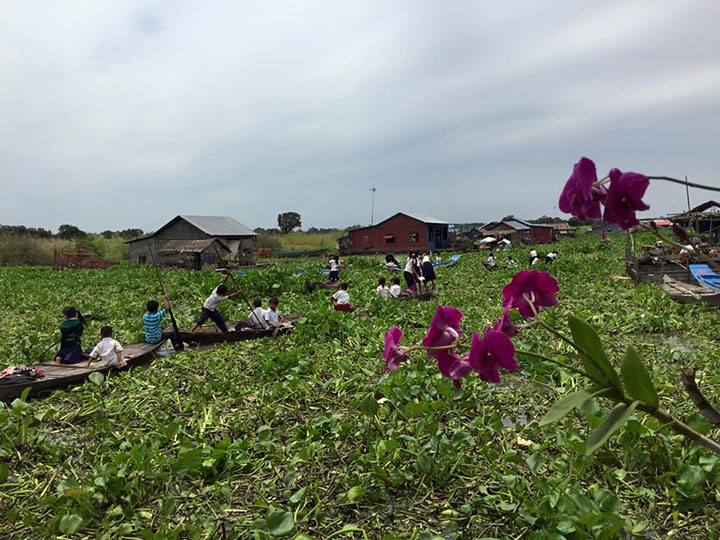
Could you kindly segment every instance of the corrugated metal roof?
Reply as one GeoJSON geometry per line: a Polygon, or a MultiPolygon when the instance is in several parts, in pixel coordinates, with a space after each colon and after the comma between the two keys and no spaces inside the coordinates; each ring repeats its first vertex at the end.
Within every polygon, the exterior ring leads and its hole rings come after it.
{"type": "Polygon", "coordinates": [[[406,212],[400,212],[407,216],[429,224],[438,224],[449,225],[450,223],[443,220],[438,219],[430,215],[424,213],[406,212]]]}
{"type": "Polygon", "coordinates": [[[258,236],[255,232],[250,229],[233,218],[228,216],[201,216],[181,215],[180,217],[204,232],[212,236],[258,236]]]}

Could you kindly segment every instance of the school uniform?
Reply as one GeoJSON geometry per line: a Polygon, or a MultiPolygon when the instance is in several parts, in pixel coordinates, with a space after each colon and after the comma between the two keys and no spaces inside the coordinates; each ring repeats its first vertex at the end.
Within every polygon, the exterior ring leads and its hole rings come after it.
{"type": "Polygon", "coordinates": [[[532,265],[536,263],[532,262],[539,257],[538,256],[536,250],[535,251],[534,249],[530,251],[529,264],[532,265]]]}
{"type": "Polygon", "coordinates": [[[118,353],[122,353],[123,349],[119,342],[111,337],[105,337],[95,346],[90,354],[90,358],[94,360],[101,360],[104,364],[109,364],[116,368],[120,369],[118,357],[118,353]]]}
{"type": "Polygon", "coordinates": [[[273,328],[273,326],[267,323],[272,323],[276,326],[280,324],[279,317],[279,311],[274,311],[270,309],[265,311],[265,324],[267,328],[273,328]]]}
{"type": "Polygon", "coordinates": [[[416,264],[416,260],[412,257],[408,257],[404,270],[404,277],[406,281],[407,287],[410,288],[416,281],[414,273],[416,264]]]}
{"type": "Polygon", "coordinates": [[[229,296],[224,296],[219,294],[216,287],[211,294],[205,301],[203,305],[200,317],[196,322],[199,327],[210,318],[217,326],[221,332],[228,332],[228,330],[223,315],[219,312],[218,307],[221,302],[227,300],[229,296]]]}
{"type": "Polygon", "coordinates": [[[345,290],[340,289],[335,293],[332,296],[333,301],[335,310],[340,311],[349,312],[352,307],[350,303],[350,298],[348,292],[345,290]]]}
{"type": "Polygon", "coordinates": [[[389,291],[388,287],[383,285],[379,285],[376,290],[376,294],[384,299],[387,299],[389,292],[389,291]]]}
{"type": "Polygon", "coordinates": [[[60,363],[64,364],[75,364],[82,361],[81,337],[83,333],[84,327],[78,318],[63,320],[60,325],[61,337],[61,346],[55,357],[61,357],[60,363]]]}
{"type": "Polygon", "coordinates": [[[433,265],[429,256],[425,255],[422,260],[422,274],[425,279],[426,284],[427,283],[435,280],[436,278],[433,265]]]}
{"type": "Polygon", "coordinates": [[[339,276],[338,263],[335,259],[331,259],[329,263],[330,268],[329,281],[334,282],[338,281],[339,280],[339,276]]]}

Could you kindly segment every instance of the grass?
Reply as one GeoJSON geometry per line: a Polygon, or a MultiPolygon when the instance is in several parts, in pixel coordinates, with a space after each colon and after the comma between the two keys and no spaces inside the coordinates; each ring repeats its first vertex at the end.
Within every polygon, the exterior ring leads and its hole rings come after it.
{"type": "MultiPolygon", "coordinates": [[[[348,257],[344,276],[359,310],[351,315],[328,311],[328,292],[302,293],[304,278],[289,268],[269,267],[240,278],[246,297],[280,295],[280,311],[305,313],[308,317],[291,336],[168,355],[147,368],[0,410],[0,536],[19,538],[66,536],[101,538],[369,538],[421,540],[435,538],[712,538],[718,536],[718,458],[662,429],[654,420],[638,413],[597,455],[583,456],[583,440],[607,410],[605,401],[591,401],[556,425],[541,427],[537,421],[557,397],[579,388],[586,382],[554,366],[522,358],[522,371],[504,375],[498,386],[470,377],[459,390],[439,375],[435,363],[419,354],[393,373],[383,373],[383,332],[393,324],[404,330],[403,344],[419,343],[436,308],[433,302],[384,302],[374,296],[376,278],[385,273],[381,257],[348,257]]],[[[716,313],[705,307],[675,304],[657,287],[611,279],[624,271],[619,260],[624,243],[603,247],[595,237],[560,242],[558,262],[547,268],[560,282],[559,305],[545,312],[546,320],[561,327],[571,311],[596,326],[616,366],[628,344],[633,344],[649,365],[664,406],[698,428],[717,435],[697,414],[676,380],[682,366],[701,368],[703,389],[711,400],[720,393],[720,357],[713,337],[720,329],[716,313]]],[[[110,270],[55,273],[43,268],[0,268],[1,357],[15,363],[30,358],[54,339],[61,307],[71,302],[93,316],[83,344],[92,345],[101,325],[111,323],[123,343],[141,339],[143,303],[160,295],[152,269],[121,265],[110,270]]],[[[457,264],[439,269],[438,299],[464,310],[465,341],[499,316],[502,286],[513,276],[509,269],[488,273],[482,267],[483,254],[465,254],[457,264]]],[[[189,326],[218,277],[211,272],[167,271],[163,274],[181,326],[189,326]]],[[[533,327],[515,338],[517,347],[574,359],[563,343],[533,327]]],[[[242,300],[222,305],[228,319],[246,318],[249,309],[242,300]]],[[[511,250],[516,261],[527,260],[527,247],[511,250]]],[[[305,258],[296,267],[314,270],[319,261],[305,258]]]]}
{"type": "Polygon", "coordinates": [[[300,251],[322,249],[337,250],[337,239],[344,235],[344,231],[339,230],[330,232],[322,233],[291,232],[280,236],[282,250],[291,251],[300,251]]]}

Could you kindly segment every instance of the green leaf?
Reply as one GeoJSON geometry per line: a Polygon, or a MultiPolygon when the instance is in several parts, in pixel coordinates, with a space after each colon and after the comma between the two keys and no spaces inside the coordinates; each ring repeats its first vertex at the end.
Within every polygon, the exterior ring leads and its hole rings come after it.
{"type": "Polygon", "coordinates": [[[559,420],[565,416],[571,411],[589,399],[609,391],[609,389],[605,388],[598,390],[595,387],[578,391],[567,395],[555,402],[552,406],[540,421],[541,426],[553,423],[559,420]]]}
{"type": "Polygon", "coordinates": [[[542,453],[538,452],[526,458],[526,463],[533,474],[537,473],[541,466],[543,461],[543,457],[542,453]]]}
{"type": "Polygon", "coordinates": [[[629,346],[626,351],[621,367],[621,373],[623,384],[629,396],[636,400],[641,401],[655,409],[659,408],[659,399],[655,388],[646,367],[640,359],[636,351],[633,347],[629,346]]]}
{"type": "Polygon", "coordinates": [[[29,386],[25,388],[21,394],[20,399],[23,401],[27,401],[27,399],[31,390],[31,387],[29,386]]]}
{"type": "Polygon", "coordinates": [[[581,358],[588,374],[597,379],[607,381],[618,390],[622,389],[618,374],[610,363],[605,352],[599,337],[595,330],[587,323],[571,315],[569,317],[569,324],[574,341],[586,354],[581,354],[581,358]]]}
{"type": "Polygon", "coordinates": [[[9,464],[5,462],[1,463],[0,464],[0,484],[2,484],[6,482],[8,478],[9,474],[9,464]]]}
{"type": "Polygon", "coordinates": [[[359,500],[365,495],[366,491],[365,487],[359,486],[353,486],[346,494],[347,498],[350,502],[354,502],[359,500]]]}
{"type": "Polygon", "coordinates": [[[360,405],[361,410],[365,415],[370,416],[374,416],[379,409],[379,405],[376,400],[373,393],[369,393],[363,400],[360,405]]]}
{"type": "Polygon", "coordinates": [[[693,490],[705,481],[705,474],[699,466],[693,465],[688,465],[683,467],[678,474],[678,483],[680,486],[689,490],[693,490]]]}
{"type": "Polygon", "coordinates": [[[65,515],[60,519],[59,525],[59,529],[61,533],[68,534],[72,534],[78,531],[83,523],[83,519],[79,516],[75,514],[65,515]]]}
{"type": "Polygon", "coordinates": [[[304,498],[306,491],[306,487],[303,487],[298,490],[289,498],[289,502],[293,504],[297,504],[299,502],[304,498]]]}
{"type": "Polygon", "coordinates": [[[88,377],[90,381],[94,384],[98,386],[102,385],[104,378],[103,374],[99,372],[93,372],[88,377]]]}
{"type": "Polygon", "coordinates": [[[281,510],[276,510],[267,517],[266,522],[268,528],[273,536],[280,537],[288,534],[294,529],[294,520],[293,513],[281,510]]]}
{"type": "Polygon", "coordinates": [[[585,454],[589,455],[593,453],[603,445],[609,438],[616,431],[625,424],[639,403],[638,401],[634,401],[630,406],[624,403],[618,403],[593,432],[589,436],[586,442],[585,454]]]}

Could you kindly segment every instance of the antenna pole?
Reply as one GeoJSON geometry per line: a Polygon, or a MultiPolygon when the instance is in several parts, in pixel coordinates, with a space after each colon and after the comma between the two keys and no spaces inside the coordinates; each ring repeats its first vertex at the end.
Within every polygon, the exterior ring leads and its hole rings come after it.
{"type": "Polygon", "coordinates": [[[376,189],[375,187],[370,187],[372,203],[371,218],[371,225],[375,224],[374,223],[374,197],[376,189]]]}

